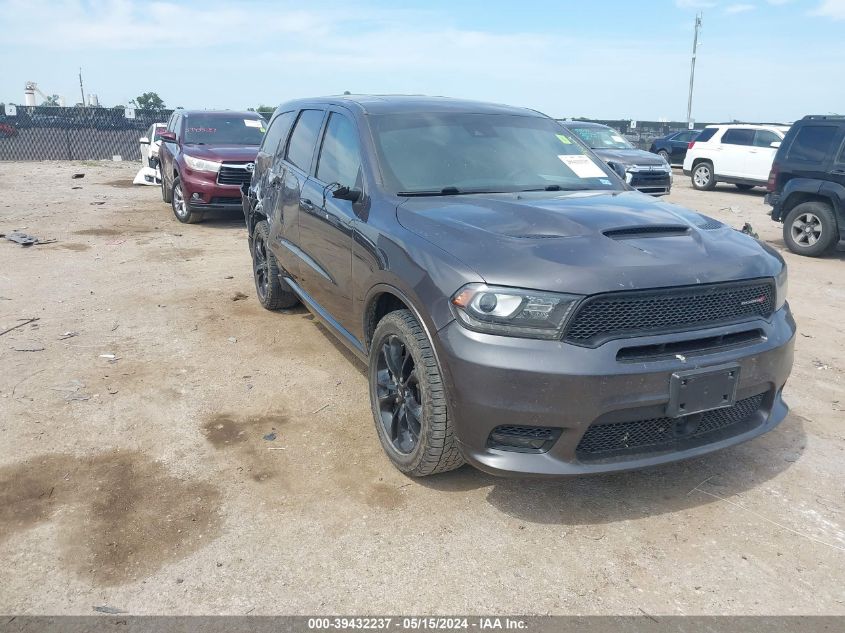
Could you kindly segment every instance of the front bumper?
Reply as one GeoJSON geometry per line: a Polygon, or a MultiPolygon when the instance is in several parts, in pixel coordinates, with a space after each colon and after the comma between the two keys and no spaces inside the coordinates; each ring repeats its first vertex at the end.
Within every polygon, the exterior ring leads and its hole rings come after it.
{"type": "Polygon", "coordinates": [[[222,184],[218,182],[218,174],[211,172],[200,172],[185,168],[180,175],[182,182],[183,191],[187,205],[192,212],[241,210],[242,206],[240,184],[222,184]]]}
{"type": "Polygon", "coordinates": [[[780,394],[792,367],[795,325],[787,306],[769,319],[679,334],[610,341],[593,350],[560,342],[513,338],[475,333],[453,321],[438,333],[437,346],[449,388],[449,405],[464,458],[483,471],[500,475],[575,475],[628,470],[685,459],[743,442],[771,430],[785,418],[788,410],[780,394]],[[758,396],[759,408],[745,423],[731,427],[732,433],[719,433],[657,449],[648,448],[606,458],[580,458],[576,448],[591,425],[644,421],[665,416],[670,396],[670,377],[678,371],[719,366],[730,362],[739,365],[740,376],[736,394],[737,402],[758,396]],[[760,342],[703,355],[641,362],[617,361],[618,350],[633,345],[648,345],[743,331],[758,327],[764,335],[760,342]],[[491,432],[499,427],[512,426],[554,428],[559,435],[547,452],[518,452],[491,447],[491,432]]]}

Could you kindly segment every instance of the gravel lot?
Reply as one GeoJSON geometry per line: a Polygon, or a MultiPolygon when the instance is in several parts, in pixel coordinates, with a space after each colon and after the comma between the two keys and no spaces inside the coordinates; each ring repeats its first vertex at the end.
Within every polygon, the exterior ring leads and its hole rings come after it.
{"type": "MultiPolygon", "coordinates": [[[[369,409],[364,368],[301,308],[279,315],[262,310],[255,297],[242,217],[226,216],[192,226],[178,224],[154,187],[131,187],[135,163],[0,163],[0,233],[17,228],[57,242],[25,248],[0,239],[0,332],[30,317],[39,319],[0,338],[0,613],[91,614],[93,605],[107,605],[136,614],[510,613],[554,614],[845,614],[845,319],[845,253],[818,260],[784,254],[790,265],[790,301],[799,324],[794,372],[785,394],[793,412],[777,430],[754,441],[702,459],[636,473],[559,481],[502,480],[468,468],[425,480],[409,480],[392,468],[378,443],[369,409]]],[[[766,217],[762,190],[745,193],[723,184],[714,192],[696,192],[678,171],[670,199],[739,227],[749,221],[764,240],[784,252],[779,226],[766,217]]]]}

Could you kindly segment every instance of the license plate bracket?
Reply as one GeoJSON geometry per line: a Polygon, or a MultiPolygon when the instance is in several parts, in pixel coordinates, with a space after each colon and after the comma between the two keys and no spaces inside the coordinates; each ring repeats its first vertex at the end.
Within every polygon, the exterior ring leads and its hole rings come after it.
{"type": "Polygon", "coordinates": [[[674,418],[720,408],[730,407],[735,403],[737,387],[739,382],[740,368],[736,363],[722,366],[675,372],[670,379],[670,398],[666,410],[666,415],[674,418]]]}

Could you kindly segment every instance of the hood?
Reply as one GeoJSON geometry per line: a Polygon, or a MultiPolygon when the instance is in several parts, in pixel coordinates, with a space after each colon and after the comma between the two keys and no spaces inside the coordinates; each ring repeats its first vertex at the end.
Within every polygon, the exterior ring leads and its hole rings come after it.
{"type": "Polygon", "coordinates": [[[657,166],[666,168],[668,164],[659,156],[640,149],[594,149],[593,152],[606,162],[614,162],[622,164],[626,167],[636,166],[657,166]]]}
{"type": "Polygon", "coordinates": [[[488,284],[584,294],[622,290],[687,285],[774,276],[781,268],[777,255],[771,255],[756,240],[707,217],[637,192],[570,192],[552,195],[545,193],[495,194],[409,199],[396,207],[399,224],[461,260],[488,284]]]}
{"type": "Polygon", "coordinates": [[[184,154],[194,157],[221,162],[251,162],[255,161],[259,147],[255,146],[231,145],[209,145],[185,144],[182,149],[184,154]]]}

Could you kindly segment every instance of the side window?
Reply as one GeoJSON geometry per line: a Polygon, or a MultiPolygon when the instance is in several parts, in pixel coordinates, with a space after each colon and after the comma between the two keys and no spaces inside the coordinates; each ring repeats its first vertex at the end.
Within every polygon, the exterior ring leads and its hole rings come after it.
{"type": "Polygon", "coordinates": [[[723,135],[721,141],[724,144],[750,146],[753,144],[754,130],[750,129],[734,128],[729,128],[723,135]]]}
{"type": "Polygon", "coordinates": [[[778,135],[771,131],[767,130],[756,130],[754,137],[754,145],[758,147],[770,147],[772,142],[781,142],[782,140],[778,135]]]}
{"type": "Polygon", "coordinates": [[[840,164],[845,164],[845,142],[844,140],[842,146],[840,149],[836,162],[840,164]]]}
{"type": "Polygon", "coordinates": [[[181,140],[182,130],[183,129],[184,117],[178,115],[175,124],[174,131],[178,140],[181,140]]]}
{"type": "Polygon", "coordinates": [[[807,125],[800,128],[789,149],[787,159],[798,162],[819,163],[824,162],[832,147],[838,128],[830,125],[807,125]]]}
{"type": "Polygon", "coordinates": [[[270,126],[263,139],[260,149],[261,152],[266,154],[275,155],[279,146],[280,141],[286,137],[295,114],[294,110],[279,115],[271,122],[270,126]]]}
{"type": "Polygon", "coordinates": [[[327,183],[337,183],[344,186],[353,187],[356,183],[361,163],[360,145],[356,128],[353,122],[347,117],[337,113],[331,113],[321,149],[316,176],[321,181],[327,183]]]}
{"type": "Polygon", "coordinates": [[[176,116],[177,118],[177,114],[175,111],[170,117],[167,124],[166,129],[168,131],[174,131],[176,116]]]}
{"type": "Polygon", "coordinates": [[[289,162],[305,171],[309,171],[310,165],[324,113],[322,110],[303,110],[300,114],[290,138],[285,157],[289,162]]]}
{"type": "Polygon", "coordinates": [[[692,132],[681,132],[676,136],[675,140],[682,142],[688,142],[692,140],[694,133],[692,132]]]}

